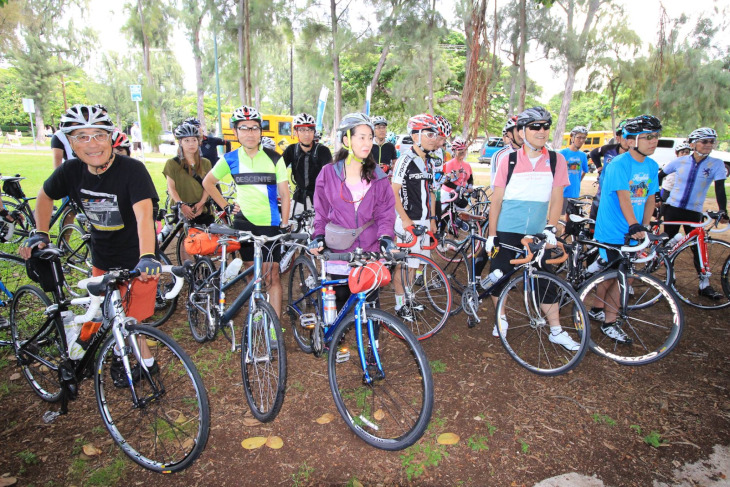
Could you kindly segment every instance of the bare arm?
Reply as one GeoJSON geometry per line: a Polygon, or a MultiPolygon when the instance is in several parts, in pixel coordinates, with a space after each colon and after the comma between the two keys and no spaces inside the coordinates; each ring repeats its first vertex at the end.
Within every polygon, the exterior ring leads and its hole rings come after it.
{"type": "MultiPolygon", "coordinates": [[[[639,223],[635,217],[632,204],[631,203],[631,193],[627,190],[618,190],[616,191],[622,213],[626,219],[630,227],[635,224],[639,223]]],[[[645,205],[644,212],[645,219],[648,210],[649,215],[648,219],[650,220],[654,205],[650,198],[648,198],[645,205]]],[[[631,236],[638,239],[643,239],[645,235],[645,232],[639,232],[631,236]]]]}
{"type": "Polygon", "coordinates": [[[221,208],[225,208],[228,203],[215,185],[220,181],[213,175],[212,171],[207,174],[203,180],[203,188],[210,196],[221,208]]]}
{"type": "Polygon", "coordinates": [[[62,149],[54,148],[52,149],[53,157],[53,164],[55,170],[57,168],[62,164],[63,160],[64,150],[62,149]]]}
{"type": "Polygon", "coordinates": [[[501,187],[495,187],[491,199],[491,203],[489,211],[489,223],[488,236],[496,236],[499,217],[505,191],[505,188],[501,187]]]}
{"type": "Polygon", "coordinates": [[[277,184],[279,194],[281,199],[281,213],[282,211],[281,220],[281,226],[288,226],[290,211],[291,202],[290,197],[289,186],[288,181],[283,181],[277,184]]]}
{"type": "Polygon", "coordinates": [[[413,221],[409,218],[402,204],[399,193],[402,185],[393,182],[392,186],[395,202],[395,209],[403,224],[403,227],[406,228],[413,225],[413,221]]]}
{"type": "MultiPolygon", "coordinates": [[[[153,209],[152,200],[148,198],[135,203],[132,207],[136,218],[139,243],[139,247],[140,257],[146,254],[155,256],[155,228],[153,216],[153,209]]],[[[146,273],[142,273],[139,278],[143,283],[149,279],[146,273]]]]}
{"type": "Polygon", "coordinates": [[[549,207],[548,224],[556,227],[561,214],[562,207],[563,201],[563,195],[564,187],[561,186],[557,186],[552,189],[549,207]]]}

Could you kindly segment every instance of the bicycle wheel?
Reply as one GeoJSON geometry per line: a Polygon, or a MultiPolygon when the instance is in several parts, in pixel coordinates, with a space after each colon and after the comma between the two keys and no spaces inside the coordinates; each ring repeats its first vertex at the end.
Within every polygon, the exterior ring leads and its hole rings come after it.
{"type": "Polygon", "coordinates": [[[16,355],[23,374],[35,393],[43,400],[49,402],[58,402],[61,398],[62,394],[59,371],[64,349],[64,340],[61,336],[63,328],[54,320],[46,325],[47,317],[44,313],[52,301],[37,287],[30,285],[26,285],[19,288],[15,294],[12,303],[10,313],[11,332],[16,355]],[[36,334],[45,326],[41,333],[36,334]]]}
{"type": "Polygon", "coordinates": [[[726,297],[726,298],[730,299],[730,255],[726,260],[723,266],[721,274],[722,285],[723,291],[726,297]]]}
{"type": "MultiPolygon", "coordinates": [[[[418,340],[424,340],[438,333],[446,323],[451,311],[452,301],[451,288],[447,276],[437,264],[428,257],[418,254],[409,254],[407,260],[396,263],[391,272],[400,276],[403,287],[405,300],[403,307],[399,309],[399,315],[403,321],[410,329],[418,340]]],[[[379,308],[396,316],[396,291],[392,280],[390,285],[379,289],[379,308]]]]}
{"type": "Polygon", "coordinates": [[[215,309],[218,298],[218,292],[215,281],[208,278],[216,271],[214,265],[209,257],[200,257],[192,268],[192,282],[189,282],[189,296],[187,306],[188,321],[193,338],[199,343],[203,343],[214,338],[218,327],[209,322],[208,314],[214,319],[218,319],[215,309]]]}
{"type": "Polygon", "coordinates": [[[382,375],[376,366],[368,365],[368,371],[373,381],[365,383],[358,342],[363,345],[362,356],[373,362],[366,322],[362,327],[362,336],[358,337],[354,314],[349,314],[336,330],[330,343],[330,349],[337,347],[337,351],[331,350],[328,357],[328,371],[330,388],[338,411],[349,428],[359,437],[371,446],[385,450],[401,450],[415,443],[424,434],[430,420],[433,404],[433,382],[430,365],[420,344],[408,328],[390,314],[377,309],[367,308],[367,319],[373,321],[374,327],[384,328],[392,333],[380,333],[376,342],[382,370],[382,375]]]}
{"type": "Polygon", "coordinates": [[[251,318],[251,326],[246,325],[242,334],[241,355],[242,377],[246,399],[254,417],[261,422],[269,422],[275,419],[281,408],[284,400],[287,374],[285,349],[282,328],[274,310],[269,303],[262,299],[256,299],[254,305],[251,318]],[[251,338],[249,347],[249,333],[251,333],[251,338]]]}
{"type": "Polygon", "coordinates": [[[3,199],[3,204],[9,213],[16,211],[20,211],[20,217],[14,223],[14,232],[10,241],[6,242],[8,244],[16,245],[20,243],[28,237],[34,228],[33,224],[34,220],[28,208],[21,205],[15,200],[3,199]]]}
{"type": "Polygon", "coordinates": [[[504,347],[513,359],[530,371],[539,375],[554,376],[566,373],[576,367],[584,356],[589,344],[588,314],[577,294],[568,283],[547,272],[535,271],[530,277],[521,272],[505,286],[500,294],[496,308],[495,319],[499,321],[501,316],[507,317],[508,329],[498,327],[500,338],[504,347]],[[561,326],[562,332],[554,333],[553,327],[561,326]]]}
{"type": "Polygon", "coordinates": [[[57,240],[57,246],[62,249],[64,253],[61,258],[62,267],[64,272],[64,287],[72,296],[78,296],[86,293],[75,286],[79,281],[92,275],[90,236],[84,229],[75,224],[70,224],[64,226],[59,233],[57,240]]]}
{"type": "Polygon", "coordinates": [[[16,255],[0,253],[0,287],[0,308],[5,308],[5,310],[0,312],[0,346],[8,345],[12,345],[12,336],[10,326],[10,311],[12,298],[19,287],[25,284],[32,284],[32,282],[27,276],[25,262],[22,258],[16,255]]]}
{"type": "Polygon", "coordinates": [[[126,325],[128,333],[127,346],[132,347],[135,341],[145,340],[154,359],[154,364],[149,370],[149,374],[141,369],[138,358],[132,353],[128,353],[138,405],[131,402],[130,387],[125,384],[120,387],[115,385],[112,371],[116,342],[112,335],[102,345],[97,357],[94,378],[97,403],[104,424],[115,442],[129,458],[142,467],[161,473],[173,473],[189,467],[198,457],[205,447],[209,433],[210,418],[208,398],[201,378],[192,360],[174,340],[158,329],[143,325],[126,325]]]}
{"type": "MultiPolygon", "coordinates": [[[[724,294],[718,299],[699,295],[700,276],[694,266],[694,253],[692,249],[697,249],[695,241],[691,241],[689,245],[684,245],[669,257],[673,267],[673,283],[672,287],[679,299],[683,302],[691,306],[702,309],[720,309],[730,306],[730,296],[724,294]]],[[[723,241],[706,238],[708,263],[710,273],[707,278],[709,284],[715,291],[722,292],[722,272],[724,263],[730,256],[730,244],[723,241]]]]}
{"type": "MultiPolygon", "coordinates": [[[[461,257],[457,251],[464,243],[468,241],[470,234],[468,229],[461,228],[455,229],[454,224],[447,221],[446,226],[445,238],[436,246],[435,250],[440,259],[446,263],[451,262],[461,257]],[[451,241],[451,246],[446,243],[451,241]]],[[[464,253],[471,258],[476,252],[477,256],[482,245],[480,241],[476,239],[474,247],[474,254],[470,245],[464,246],[464,253]]],[[[477,225],[476,234],[481,235],[483,230],[478,221],[473,222],[477,225]]],[[[465,223],[461,222],[462,226],[465,223]]]]}
{"type": "Polygon", "coordinates": [[[640,273],[629,274],[627,278],[634,293],[627,293],[627,307],[623,311],[617,301],[606,295],[603,288],[608,285],[608,281],[617,279],[618,271],[610,270],[590,278],[579,292],[580,298],[588,309],[592,307],[604,309],[604,313],[615,313],[617,317],[617,326],[633,342],[629,344],[619,343],[605,334],[602,329],[602,322],[591,320],[590,330],[590,348],[593,352],[625,365],[642,365],[657,361],[672,351],[679,341],[683,332],[684,320],[682,308],[670,289],[654,276],[640,273]],[[654,304],[650,306],[645,305],[650,300],[654,304]]]}
{"type": "MultiPolygon", "coordinates": [[[[143,324],[155,327],[159,326],[166,322],[172,315],[176,308],[178,300],[178,295],[169,300],[165,299],[166,293],[173,289],[175,284],[175,279],[170,273],[161,273],[158,279],[154,314],[145,320],[143,324]]],[[[159,251],[158,258],[162,265],[171,265],[169,258],[163,253],[159,251]]]]}
{"type": "MultiPolygon", "coordinates": [[[[462,296],[469,283],[469,275],[471,263],[463,250],[458,250],[454,252],[455,258],[450,261],[446,261],[442,268],[450,285],[452,297],[452,302],[450,314],[454,316],[461,312],[463,308],[462,303],[462,296]]],[[[450,240],[445,240],[444,244],[455,249],[459,249],[457,243],[450,240]]]]}
{"type": "Polygon", "coordinates": [[[309,256],[303,255],[295,260],[290,270],[288,289],[288,304],[286,312],[289,322],[289,327],[298,346],[304,353],[312,353],[311,335],[312,331],[303,327],[300,317],[305,314],[319,317],[321,308],[321,294],[318,290],[305,298],[308,292],[318,288],[319,284],[319,275],[314,264],[309,256]]]}

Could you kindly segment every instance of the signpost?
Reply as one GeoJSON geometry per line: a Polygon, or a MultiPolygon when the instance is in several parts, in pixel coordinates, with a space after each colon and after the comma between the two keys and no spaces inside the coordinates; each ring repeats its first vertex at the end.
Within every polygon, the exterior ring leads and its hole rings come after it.
{"type": "Polygon", "coordinates": [[[24,111],[28,113],[30,118],[32,133],[34,148],[34,150],[37,150],[37,146],[36,144],[34,127],[33,118],[32,114],[35,112],[34,105],[34,99],[23,98],[22,100],[24,111]]]}
{"type": "MultiPolygon", "coordinates": [[[[137,113],[138,117],[138,125],[141,133],[142,133],[142,129],[140,113],[139,102],[142,101],[142,85],[129,85],[130,87],[131,100],[136,102],[137,113]]],[[[144,145],[141,141],[141,147],[143,163],[146,163],[144,151],[144,145]]]]}

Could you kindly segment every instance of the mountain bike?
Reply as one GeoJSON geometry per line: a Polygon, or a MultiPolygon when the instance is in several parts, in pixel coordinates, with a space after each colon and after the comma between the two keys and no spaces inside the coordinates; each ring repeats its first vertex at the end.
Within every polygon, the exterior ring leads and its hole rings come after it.
{"type": "MultiPolygon", "coordinates": [[[[53,302],[37,287],[30,285],[20,287],[13,298],[11,310],[11,330],[15,356],[23,374],[34,391],[44,402],[61,402],[60,411],[47,411],[42,418],[47,424],[67,413],[69,401],[77,399],[81,381],[93,377],[97,405],[103,422],[113,440],[130,459],[142,467],[161,473],[177,472],[190,466],[202,452],[208,439],[210,419],[207,394],[197,369],[187,354],[172,338],[155,328],[137,324],[135,319],[126,317],[120,288],[138,275],[138,271],[117,270],[81,281],[79,285],[87,290],[91,296],[69,300],[64,296],[60,264],[52,266],[56,284],[52,292],[53,302]],[[79,338],[69,342],[66,329],[77,328],[82,322],[79,338]],[[70,307],[88,308],[84,314],[75,317],[70,307]],[[144,358],[147,353],[155,360],[151,365],[144,358]]],[[[58,259],[58,249],[46,248],[37,252],[42,259],[58,259]]],[[[174,273],[177,283],[171,293],[178,293],[182,286],[181,270],[167,267],[165,271],[174,273]]]]}
{"type": "Polygon", "coordinates": [[[292,266],[289,283],[289,299],[286,313],[297,344],[306,353],[312,353],[318,357],[327,352],[329,384],[338,411],[349,428],[368,445],[385,450],[401,450],[415,443],[424,433],[429,423],[433,406],[433,382],[430,365],[418,341],[410,329],[393,316],[368,304],[368,292],[353,293],[331,322],[325,321],[325,294],[334,292],[332,287],[348,285],[348,279],[327,279],[325,260],[346,261],[359,268],[370,261],[382,258],[389,260],[391,256],[357,250],[351,253],[332,253],[327,251],[316,257],[321,265],[320,273],[307,255],[300,256],[292,266]]]}

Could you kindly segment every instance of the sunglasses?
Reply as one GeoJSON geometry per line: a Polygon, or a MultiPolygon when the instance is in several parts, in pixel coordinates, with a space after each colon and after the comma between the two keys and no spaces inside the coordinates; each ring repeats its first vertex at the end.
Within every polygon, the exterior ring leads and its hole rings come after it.
{"type": "Polygon", "coordinates": [[[260,127],[256,126],[250,127],[242,125],[241,125],[237,127],[237,130],[244,133],[250,133],[252,134],[260,131],[261,129],[260,127]]]}
{"type": "Polygon", "coordinates": [[[701,140],[697,140],[696,143],[709,144],[713,144],[715,143],[715,139],[699,139],[701,140]]]}
{"type": "Polygon", "coordinates": [[[643,139],[649,141],[653,140],[658,139],[661,137],[661,133],[652,133],[650,134],[649,134],[645,137],[639,137],[637,138],[643,139]]]}
{"type": "Polygon", "coordinates": [[[546,131],[550,129],[552,123],[548,122],[544,122],[540,123],[539,122],[537,123],[532,123],[527,125],[526,127],[533,131],[538,131],[542,129],[546,131]]]}
{"type": "Polygon", "coordinates": [[[421,131],[421,134],[427,138],[429,139],[433,139],[439,136],[438,135],[436,132],[426,131],[421,131]]]}

